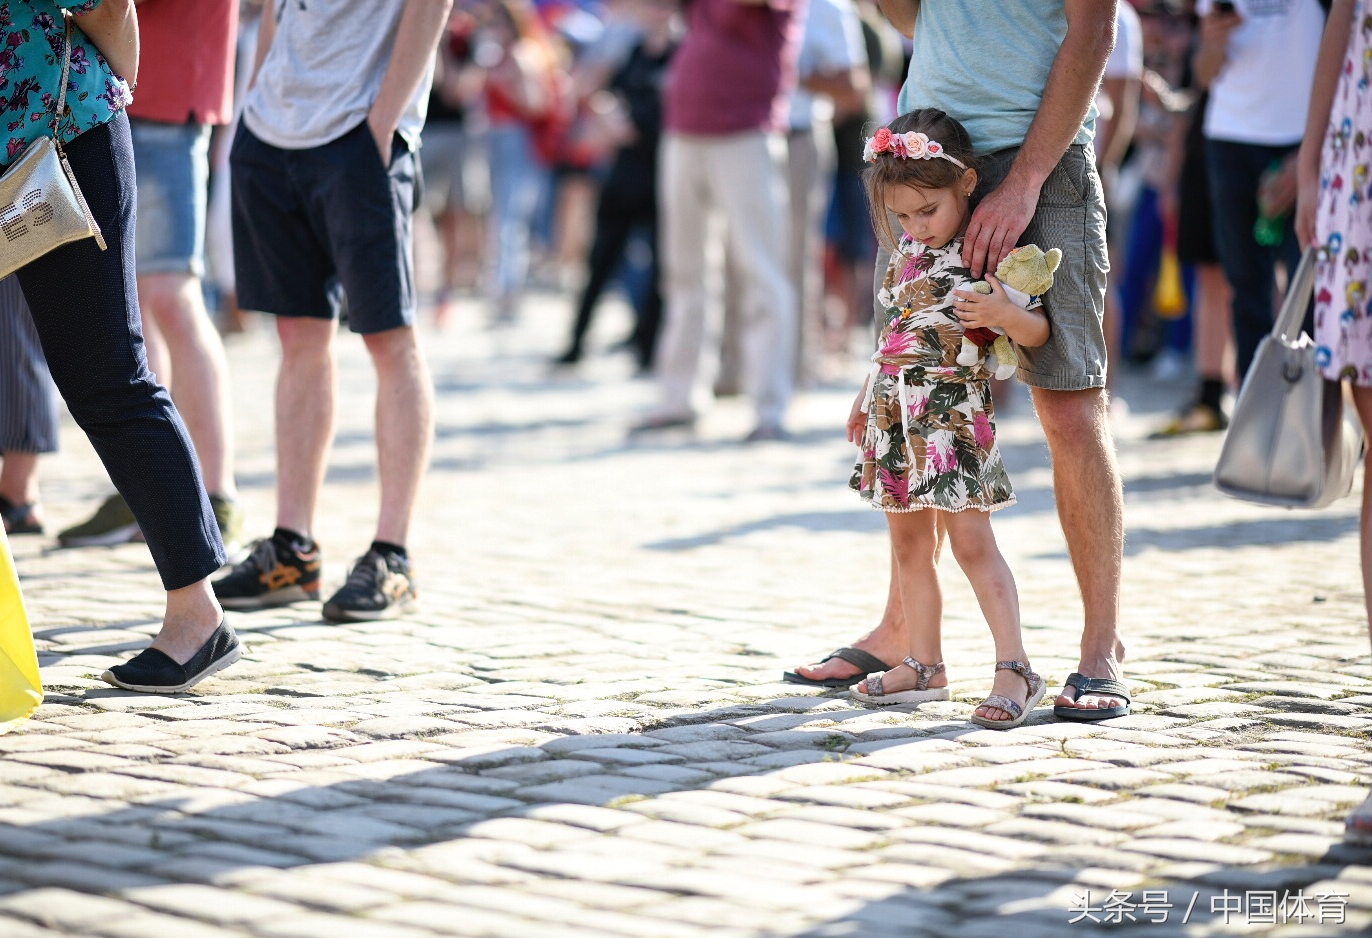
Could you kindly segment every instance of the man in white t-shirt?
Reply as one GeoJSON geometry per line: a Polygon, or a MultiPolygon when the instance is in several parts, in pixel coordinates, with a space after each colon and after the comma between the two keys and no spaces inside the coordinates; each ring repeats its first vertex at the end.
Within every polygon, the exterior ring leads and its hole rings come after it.
{"type": "Polygon", "coordinates": [[[412,608],[415,592],[405,545],[418,488],[427,465],[432,433],[432,385],[413,328],[416,303],[411,223],[417,182],[416,155],[433,71],[434,53],[453,0],[272,0],[263,16],[254,75],[231,153],[234,251],[239,303],[243,308],[273,314],[283,350],[276,391],[277,529],[213,587],[225,609],[250,610],[319,598],[320,552],[311,534],[333,434],[336,323],[346,297],[349,329],[362,335],[378,375],[376,427],[381,503],[375,539],[322,611],[332,622],[390,618],[412,608]]]}
{"type": "Polygon", "coordinates": [[[1203,0],[1197,10],[1202,16],[1202,37],[1195,64],[1197,79],[1211,91],[1204,121],[1216,248],[1233,291],[1232,312],[1239,375],[1246,374],[1260,340],[1272,328],[1275,263],[1282,258],[1292,271],[1300,255],[1290,217],[1295,198],[1295,155],[1303,133],[1325,15],[1319,0],[1236,0],[1227,6],[1203,0]],[[1284,219],[1284,242],[1279,246],[1260,245],[1253,232],[1261,214],[1284,219]]]}

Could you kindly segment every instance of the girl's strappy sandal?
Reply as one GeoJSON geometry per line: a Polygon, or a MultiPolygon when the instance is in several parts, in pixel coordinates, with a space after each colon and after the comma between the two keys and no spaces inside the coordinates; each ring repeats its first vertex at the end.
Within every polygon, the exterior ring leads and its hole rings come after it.
{"type": "Polygon", "coordinates": [[[949,700],[949,692],[946,687],[929,688],[929,680],[946,669],[942,661],[930,667],[907,655],[897,667],[906,666],[917,672],[918,678],[916,686],[910,690],[888,693],[883,689],[883,679],[890,671],[871,674],[866,677],[869,690],[866,694],[854,688],[850,692],[851,698],[863,703],[881,706],[949,700]]]}
{"type": "Polygon", "coordinates": [[[1029,692],[1023,707],[1011,699],[999,694],[991,694],[977,708],[991,707],[1003,710],[1014,715],[1010,720],[994,720],[973,714],[970,719],[978,725],[993,729],[1007,729],[1016,727],[1022,724],[1029,714],[1044,696],[1046,685],[1042,677],[1030,669],[1027,663],[1019,661],[998,661],[995,670],[1011,670],[1020,675],[1028,686],[1029,692]]]}

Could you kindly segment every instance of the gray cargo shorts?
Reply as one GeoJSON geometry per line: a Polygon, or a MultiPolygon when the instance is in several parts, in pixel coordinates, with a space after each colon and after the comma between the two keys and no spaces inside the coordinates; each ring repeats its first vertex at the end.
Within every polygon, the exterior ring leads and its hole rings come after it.
{"type": "MultiPolygon", "coordinates": [[[[1109,268],[1106,240],[1106,207],[1092,149],[1084,144],[1071,145],[1042,187],[1035,216],[1018,243],[1034,243],[1046,251],[1056,246],[1064,252],[1062,261],[1054,276],[1054,286],[1041,298],[1052,328],[1048,343],[1038,348],[1016,347],[1021,361],[1018,379],[1029,386],[1051,390],[1081,390],[1106,386],[1107,355],[1103,324],[1106,285],[1109,268]]],[[[1011,148],[978,157],[979,185],[973,197],[974,204],[1006,178],[1019,148],[1011,148]]],[[[889,255],[879,250],[874,283],[874,307],[879,324],[883,310],[876,309],[875,294],[884,277],[889,255]]]]}

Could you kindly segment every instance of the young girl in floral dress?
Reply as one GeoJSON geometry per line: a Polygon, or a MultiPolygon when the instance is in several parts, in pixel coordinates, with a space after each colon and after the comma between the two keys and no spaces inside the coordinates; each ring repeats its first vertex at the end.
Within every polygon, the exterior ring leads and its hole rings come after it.
{"type": "Polygon", "coordinates": [[[1021,346],[1036,347],[1048,341],[1049,321],[1031,300],[1027,309],[1010,299],[1002,285],[989,275],[990,295],[976,293],[960,255],[977,176],[970,137],[962,126],[939,109],[924,109],[905,114],[877,132],[866,144],[868,194],[879,235],[892,254],[878,300],[885,311],[878,352],[848,421],[849,439],[862,448],[850,485],[874,507],[887,512],[910,643],[909,655],[896,667],[857,684],[851,696],[865,703],[884,705],[949,699],[941,652],[941,595],[937,571],[936,512],[943,512],[952,552],[971,583],[993,634],[998,659],[992,695],[979,706],[972,720],[993,729],[1018,726],[1044,694],[1044,681],[1030,669],[1021,638],[1016,585],[990,529],[990,513],[1015,501],[996,441],[986,354],[969,366],[957,362],[964,334],[973,329],[999,329],[1021,346]],[[890,218],[897,220],[904,234],[897,240],[890,218]]]}

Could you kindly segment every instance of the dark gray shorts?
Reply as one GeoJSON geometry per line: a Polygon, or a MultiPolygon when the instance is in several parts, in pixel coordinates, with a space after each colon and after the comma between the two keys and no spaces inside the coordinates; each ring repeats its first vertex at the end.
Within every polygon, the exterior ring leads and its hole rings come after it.
{"type": "MultiPolygon", "coordinates": [[[[1054,285],[1042,298],[1051,325],[1049,342],[1039,348],[1017,348],[1022,363],[1017,377],[1029,386],[1053,390],[1079,390],[1106,386],[1107,355],[1103,327],[1105,295],[1109,265],[1106,238],[1106,211],[1101,183],[1090,146],[1072,144],[1042,187],[1036,213],[1018,244],[1034,243],[1046,251],[1054,247],[1062,249],[1064,259],[1054,275],[1054,285]]],[[[980,181],[974,201],[1005,180],[1019,148],[1013,148],[986,155],[978,160],[980,181]]]]}
{"type": "MultiPolygon", "coordinates": [[[[1042,187],[1036,213],[1018,244],[1035,243],[1045,251],[1055,247],[1062,249],[1063,259],[1054,276],[1054,285],[1043,297],[1043,307],[1052,324],[1049,342],[1038,348],[1017,347],[1021,364],[1017,377],[1028,386],[1052,390],[1080,390],[1105,386],[1107,357],[1103,326],[1105,293],[1109,265],[1106,240],[1106,211],[1102,188],[1090,146],[1072,144],[1042,187]]],[[[974,203],[1005,179],[1019,149],[1010,148],[978,158],[979,181],[974,203]]],[[[879,288],[887,263],[886,252],[879,252],[875,284],[879,288]]]]}

